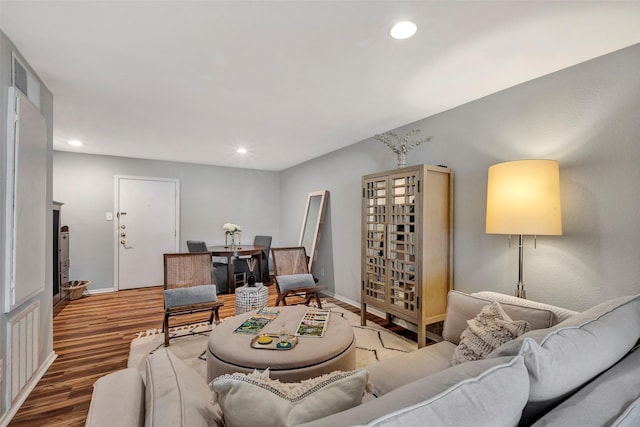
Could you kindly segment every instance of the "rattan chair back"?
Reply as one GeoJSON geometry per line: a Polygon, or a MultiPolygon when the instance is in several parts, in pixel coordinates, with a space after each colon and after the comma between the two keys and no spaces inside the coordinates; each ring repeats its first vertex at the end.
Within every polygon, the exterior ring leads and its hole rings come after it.
{"type": "Polygon", "coordinates": [[[310,274],[308,266],[309,261],[304,246],[297,247],[272,248],[271,252],[272,254],[274,269],[274,274],[276,278],[276,288],[278,295],[276,302],[276,306],[280,304],[287,305],[286,297],[295,296],[304,298],[307,305],[314,298],[319,308],[323,308],[319,296],[319,292],[326,288],[324,287],[315,285],[302,287],[294,289],[283,290],[278,283],[278,277],[283,276],[305,274],[310,274]]]}
{"type": "MultiPolygon", "coordinates": [[[[219,322],[219,315],[218,311],[224,304],[217,299],[214,283],[212,256],[210,252],[194,252],[190,253],[176,253],[164,254],[164,300],[165,310],[163,323],[164,341],[165,346],[169,346],[170,335],[169,326],[169,319],[178,316],[202,312],[211,312],[209,323],[219,322]]],[[[185,326],[194,322],[193,317],[188,317],[187,320],[172,326],[185,326]]]]}

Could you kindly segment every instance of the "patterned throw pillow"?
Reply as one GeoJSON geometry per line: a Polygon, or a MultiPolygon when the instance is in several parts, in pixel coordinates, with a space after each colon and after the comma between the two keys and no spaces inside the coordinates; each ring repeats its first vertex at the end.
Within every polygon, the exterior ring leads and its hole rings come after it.
{"type": "Polygon", "coordinates": [[[368,373],[365,369],[356,371],[344,372],[339,371],[296,383],[282,383],[278,380],[269,379],[268,372],[248,374],[237,373],[218,377],[210,383],[222,411],[226,427],[240,427],[256,425],[292,426],[318,419],[360,405],[368,380],[368,373]]]}
{"type": "Polygon", "coordinates": [[[514,339],[528,331],[531,325],[525,320],[514,321],[508,316],[497,302],[492,302],[491,304],[483,307],[480,313],[473,319],[467,321],[468,327],[462,332],[459,344],[454,351],[451,364],[454,365],[470,361],[484,359],[491,351],[505,343],[514,339]]]}

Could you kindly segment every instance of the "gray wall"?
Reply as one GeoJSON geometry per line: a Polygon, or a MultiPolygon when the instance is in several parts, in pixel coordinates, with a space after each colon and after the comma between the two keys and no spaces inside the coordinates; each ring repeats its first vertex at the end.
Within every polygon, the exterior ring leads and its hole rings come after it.
{"type": "MultiPolygon", "coordinates": [[[[534,250],[532,238],[526,238],[524,278],[529,298],[576,309],[584,309],[606,298],[640,292],[640,244],[640,227],[635,219],[640,207],[640,196],[634,188],[639,179],[640,141],[640,77],[635,71],[640,65],[640,44],[506,90],[397,129],[400,134],[415,128],[434,139],[410,152],[408,164],[445,164],[455,170],[454,288],[468,292],[487,290],[512,293],[517,279],[517,245],[508,246],[507,236],[485,235],[484,227],[487,167],[497,162],[529,158],[550,158],[560,161],[564,235],[559,237],[540,236],[534,250]]],[[[274,235],[274,246],[297,244],[308,191],[325,189],[331,192],[320,246],[316,273],[332,292],[348,300],[360,301],[360,185],[361,175],[396,168],[395,155],[378,142],[370,138],[278,173],[56,152],[54,156],[54,198],[66,203],[62,209],[62,221],[71,227],[71,278],[92,279],[92,289],[112,287],[113,251],[113,224],[104,220],[104,212],[113,210],[113,174],[124,174],[179,178],[182,192],[182,242],[189,238],[202,238],[211,243],[222,243],[221,223],[236,222],[244,226],[248,237],[262,233],[274,235]]]]}
{"type": "MultiPolygon", "coordinates": [[[[561,237],[539,236],[535,250],[532,238],[525,238],[524,280],[529,298],[576,309],[584,309],[610,297],[640,293],[640,229],[638,218],[640,199],[637,184],[640,178],[640,44],[511,88],[406,126],[396,130],[402,134],[413,128],[421,130],[420,136],[434,136],[432,141],[409,152],[408,165],[424,163],[447,165],[455,170],[455,203],[454,274],[455,288],[467,292],[490,290],[512,294],[517,280],[518,251],[516,243],[509,248],[507,236],[487,235],[484,230],[487,168],[494,163],[518,159],[547,158],[559,160],[564,233],[561,237]]],[[[369,139],[281,172],[280,181],[281,212],[280,219],[281,241],[296,242],[299,230],[284,226],[301,220],[306,192],[322,189],[331,191],[330,202],[316,270],[332,291],[348,299],[360,301],[360,179],[365,174],[395,168],[395,155],[379,142],[369,139]]]]}
{"type": "Polygon", "coordinates": [[[277,245],[279,208],[278,172],[216,167],[212,166],[61,152],[55,151],[54,155],[53,192],[54,200],[64,203],[61,209],[61,224],[70,226],[70,280],[91,280],[90,291],[113,289],[114,245],[116,241],[113,221],[105,221],[105,212],[114,212],[114,175],[128,175],[178,179],[180,183],[180,234],[181,250],[186,251],[186,239],[204,240],[211,245],[224,243],[222,225],[227,222],[239,223],[243,228],[242,238],[244,242],[252,241],[256,234],[272,235],[277,245]]]}
{"type": "MultiPolygon", "coordinates": [[[[38,364],[42,365],[53,352],[52,325],[52,289],[53,285],[52,276],[52,212],[50,208],[47,213],[46,243],[47,257],[43,260],[33,259],[34,264],[46,262],[45,291],[28,300],[12,312],[6,314],[0,309],[0,352],[2,376],[0,387],[3,395],[0,399],[0,424],[2,424],[1,415],[11,409],[4,407],[4,391],[7,385],[5,379],[8,373],[6,369],[7,354],[10,349],[6,347],[7,338],[6,334],[8,319],[20,310],[36,301],[40,301],[40,324],[38,364]]],[[[7,119],[8,89],[12,84],[12,52],[15,52],[22,63],[39,80],[37,74],[20,54],[10,40],[0,30],[0,148],[0,176],[5,177],[6,173],[7,119]]],[[[52,192],[51,185],[52,168],[53,114],[53,95],[41,82],[40,87],[40,111],[47,121],[47,172],[48,182],[46,192],[47,200],[51,201],[52,192]]],[[[0,246],[0,261],[5,259],[5,226],[6,222],[5,211],[6,190],[4,180],[0,187],[0,235],[3,242],[0,246]]],[[[5,291],[6,284],[3,279],[0,289],[0,307],[4,307],[5,291]]],[[[5,278],[5,265],[3,260],[0,265],[0,277],[5,278]]]]}

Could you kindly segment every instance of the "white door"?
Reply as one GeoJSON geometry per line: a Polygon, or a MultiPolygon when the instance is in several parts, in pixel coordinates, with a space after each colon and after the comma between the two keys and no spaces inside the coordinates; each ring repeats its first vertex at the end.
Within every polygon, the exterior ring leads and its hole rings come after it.
{"type": "Polygon", "coordinates": [[[163,254],[179,251],[179,192],[177,180],[136,177],[128,177],[116,176],[116,204],[117,250],[115,266],[116,289],[120,290],[163,285],[163,254]]]}

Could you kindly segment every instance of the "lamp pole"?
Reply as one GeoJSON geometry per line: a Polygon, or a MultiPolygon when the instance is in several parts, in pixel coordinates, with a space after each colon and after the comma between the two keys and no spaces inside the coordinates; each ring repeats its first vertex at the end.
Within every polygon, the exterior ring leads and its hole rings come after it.
{"type": "Polygon", "coordinates": [[[516,289],[515,296],[517,297],[526,299],[526,292],[524,288],[523,277],[523,236],[521,233],[519,236],[519,264],[518,281],[516,289]]]}

